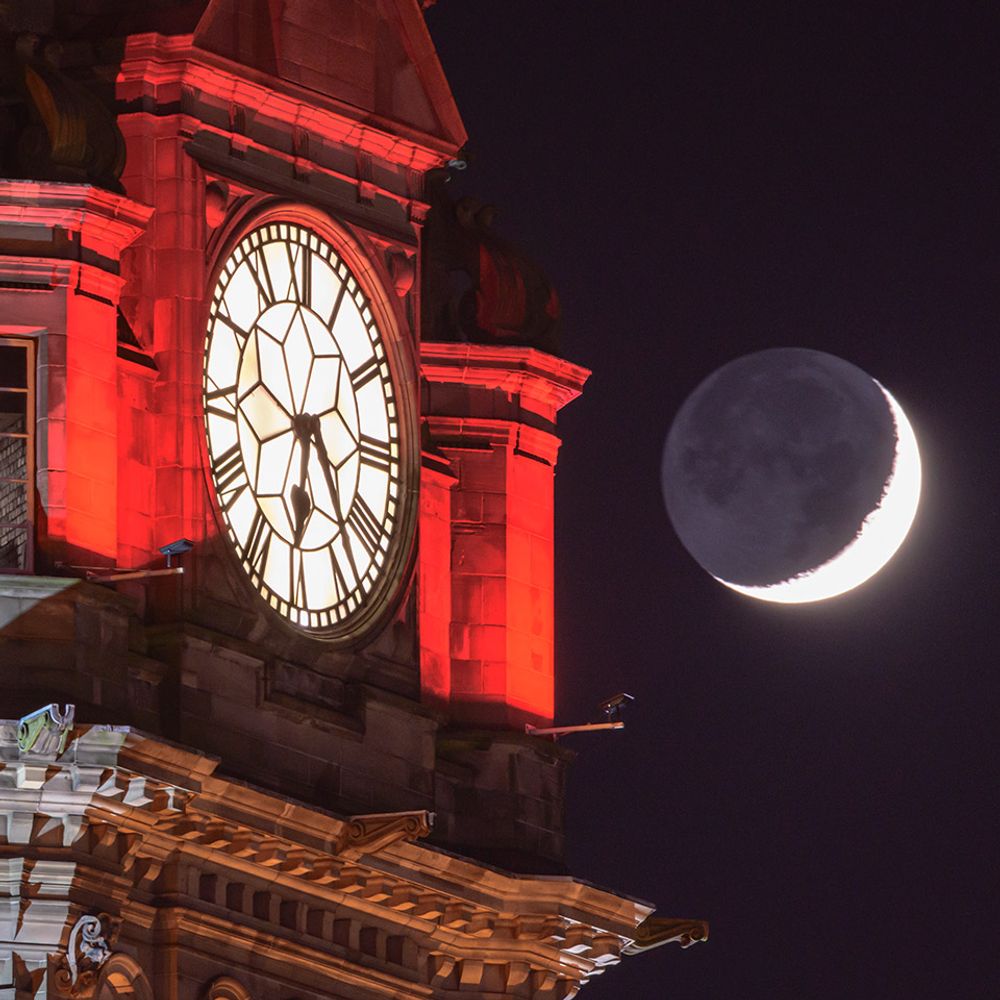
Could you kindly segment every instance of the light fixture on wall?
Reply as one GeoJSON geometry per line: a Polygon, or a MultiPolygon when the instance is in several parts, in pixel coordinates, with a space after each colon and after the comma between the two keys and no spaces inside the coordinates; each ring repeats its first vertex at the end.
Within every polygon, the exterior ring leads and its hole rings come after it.
{"type": "Polygon", "coordinates": [[[598,708],[605,715],[606,721],[599,723],[589,723],[572,726],[548,727],[536,727],[529,724],[524,725],[526,734],[534,736],[551,736],[554,740],[563,735],[586,732],[595,732],[625,729],[625,724],[621,717],[621,712],[628,703],[635,700],[633,695],[621,692],[606,699],[599,704],[598,708]]]}

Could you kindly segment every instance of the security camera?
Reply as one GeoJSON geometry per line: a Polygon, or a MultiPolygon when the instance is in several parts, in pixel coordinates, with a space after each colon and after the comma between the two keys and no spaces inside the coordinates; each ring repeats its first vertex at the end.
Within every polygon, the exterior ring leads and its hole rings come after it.
{"type": "Polygon", "coordinates": [[[609,720],[617,719],[625,706],[630,702],[635,700],[632,695],[623,692],[614,695],[599,704],[599,710],[607,716],[609,720]]]}

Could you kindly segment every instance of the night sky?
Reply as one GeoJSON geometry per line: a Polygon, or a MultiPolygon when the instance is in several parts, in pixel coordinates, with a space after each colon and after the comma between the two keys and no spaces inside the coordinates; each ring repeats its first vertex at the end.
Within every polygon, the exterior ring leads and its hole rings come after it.
{"type": "Polygon", "coordinates": [[[985,1000],[999,996],[997,695],[998,381],[1000,294],[1000,16],[995,5],[959,3],[633,4],[441,0],[427,17],[471,138],[472,164],[455,187],[499,206],[496,229],[531,253],[551,275],[564,304],[564,355],[595,372],[583,396],[562,412],[556,519],[558,722],[585,722],[603,697],[623,689],[637,696],[625,732],[566,739],[576,751],[568,811],[570,868],[577,876],[657,903],[659,915],[709,919],[712,939],[685,952],[674,945],[628,960],[584,989],[587,1000],[846,1000],[985,1000]],[[842,356],[881,380],[906,409],[920,442],[924,467],[923,502],[907,542],[886,568],[857,590],[825,603],[792,607],[747,600],[716,583],[695,565],[672,533],[659,491],[660,454],[671,419],[689,392],[719,365],[741,354],[773,346],[806,346],[842,356]]]}

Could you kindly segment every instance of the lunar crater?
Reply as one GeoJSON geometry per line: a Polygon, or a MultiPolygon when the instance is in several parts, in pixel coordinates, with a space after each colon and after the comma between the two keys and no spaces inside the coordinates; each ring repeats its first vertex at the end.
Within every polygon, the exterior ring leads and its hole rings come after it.
{"type": "Polygon", "coordinates": [[[803,349],[774,349],[736,360],[707,378],[685,402],[673,423],[664,450],[662,481],[668,513],[683,544],[707,571],[726,582],[747,587],[769,587],[804,575],[829,562],[859,539],[871,514],[884,502],[897,456],[896,422],[891,401],[880,385],[860,369],[831,355],[803,349]]]}

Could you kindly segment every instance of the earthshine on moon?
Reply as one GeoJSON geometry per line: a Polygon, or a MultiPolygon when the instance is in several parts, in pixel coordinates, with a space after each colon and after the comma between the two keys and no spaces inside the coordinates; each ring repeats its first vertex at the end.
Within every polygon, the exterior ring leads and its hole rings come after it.
{"type": "Polygon", "coordinates": [[[902,544],[914,519],[920,495],[921,469],[917,440],[902,408],[879,383],[853,365],[821,351],[782,348],[755,353],[728,363],[703,382],[683,404],[669,432],[663,456],[663,490],[669,516],[681,541],[699,564],[721,583],[747,596],[782,603],[804,603],[826,599],[851,590],[875,574],[902,544]]]}

